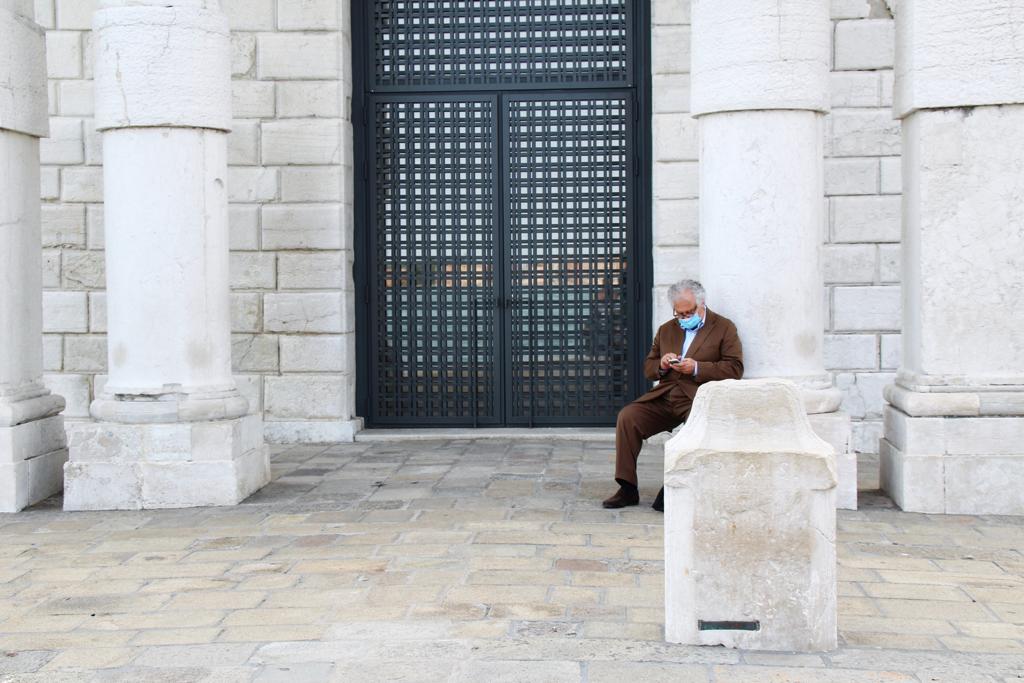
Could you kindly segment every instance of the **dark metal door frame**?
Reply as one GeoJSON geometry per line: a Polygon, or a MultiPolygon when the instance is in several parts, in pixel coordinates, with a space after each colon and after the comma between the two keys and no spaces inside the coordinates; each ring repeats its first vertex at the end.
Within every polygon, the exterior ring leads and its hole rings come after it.
{"type": "MultiPolygon", "coordinates": [[[[538,90],[537,83],[511,84],[466,92],[474,86],[438,85],[413,92],[402,86],[367,87],[373,82],[369,71],[374,27],[369,7],[374,0],[352,0],[353,32],[353,81],[352,116],[355,146],[355,244],[354,273],[356,288],[357,410],[370,426],[414,425],[407,419],[374,419],[372,408],[377,392],[372,332],[379,323],[374,305],[377,264],[371,229],[375,225],[373,216],[374,178],[371,136],[374,131],[373,102],[378,101],[424,101],[441,96],[446,100],[492,101],[495,114],[493,154],[507,163],[496,163],[494,249],[495,344],[496,379],[491,388],[497,419],[472,418],[472,425],[534,425],[534,418],[512,420],[507,402],[512,371],[511,344],[506,342],[511,325],[510,286],[505,228],[508,224],[508,102],[514,99],[563,99],[574,96],[627,94],[627,104],[633,118],[633,133],[627,143],[634,168],[628,176],[632,229],[626,230],[627,252],[633,258],[628,268],[629,394],[637,397],[649,385],[641,373],[651,327],[650,291],[652,284],[651,232],[650,19],[649,0],[633,0],[629,5],[631,29],[628,49],[632,52],[629,85],[606,88],[594,83],[566,84],[538,90]]],[[[608,420],[548,419],[543,424],[571,426],[609,424],[608,420]]],[[[467,425],[466,417],[430,419],[431,426],[467,425]]]]}

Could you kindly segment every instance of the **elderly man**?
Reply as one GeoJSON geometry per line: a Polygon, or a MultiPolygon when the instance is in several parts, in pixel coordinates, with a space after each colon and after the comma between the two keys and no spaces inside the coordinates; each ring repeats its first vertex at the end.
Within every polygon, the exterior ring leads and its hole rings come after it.
{"type": "MultiPolygon", "coordinates": [[[[740,378],[743,372],[742,347],[735,325],[728,319],[709,310],[705,304],[705,290],[698,281],[683,280],[669,287],[668,297],[673,307],[673,319],[660,326],[644,364],[645,374],[650,380],[658,380],[657,386],[623,408],[618,415],[616,434],[616,465],[615,480],[620,486],[619,491],[602,503],[605,508],[618,508],[639,504],[637,459],[645,439],[663,431],[669,431],[686,420],[699,385],[711,381],[740,378]]],[[[663,511],[663,487],[652,506],[659,511],[663,511]]]]}

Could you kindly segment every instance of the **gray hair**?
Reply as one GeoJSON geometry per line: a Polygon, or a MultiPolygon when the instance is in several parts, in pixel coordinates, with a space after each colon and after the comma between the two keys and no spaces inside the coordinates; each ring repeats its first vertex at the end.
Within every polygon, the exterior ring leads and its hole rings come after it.
{"type": "Polygon", "coordinates": [[[691,291],[698,305],[703,305],[705,302],[705,290],[701,283],[695,280],[689,279],[684,279],[671,285],[668,291],[668,298],[670,302],[674,304],[686,291],[691,291]]]}

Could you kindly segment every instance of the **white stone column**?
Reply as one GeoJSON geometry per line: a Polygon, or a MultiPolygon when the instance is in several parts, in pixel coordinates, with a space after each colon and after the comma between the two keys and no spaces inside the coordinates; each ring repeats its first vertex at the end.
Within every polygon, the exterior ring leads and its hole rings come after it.
{"type": "Polygon", "coordinates": [[[951,0],[901,0],[898,6],[895,115],[902,120],[903,162],[903,295],[902,365],[893,384],[886,388],[885,431],[880,445],[882,486],[899,506],[910,511],[965,514],[1024,514],[1024,132],[1024,2],[1020,0],[983,0],[966,4],[951,0]]]}
{"type": "Polygon", "coordinates": [[[227,134],[231,126],[230,46],[228,22],[215,0],[102,0],[94,17],[96,126],[103,134],[109,381],[90,408],[96,423],[72,433],[70,462],[66,467],[65,509],[122,509],[236,504],[270,479],[260,417],[246,415],[247,403],[236,388],[231,372],[228,263],[227,134]]]}
{"type": "Polygon", "coordinates": [[[0,512],[15,512],[60,491],[63,482],[62,467],[67,459],[66,439],[60,411],[64,409],[64,398],[51,394],[42,383],[42,265],[39,187],[39,138],[48,136],[47,85],[44,32],[35,22],[32,0],[0,0],[0,512]]]}
{"type": "Polygon", "coordinates": [[[838,450],[840,508],[856,508],[856,455],[850,451],[850,418],[838,410],[842,398],[824,367],[824,287],[820,258],[825,222],[823,137],[824,116],[829,109],[830,21],[828,0],[752,0],[740,3],[717,0],[692,0],[692,114],[700,119],[700,277],[708,291],[708,305],[736,322],[744,348],[745,378],[785,377],[799,386],[815,431],[838,450]]]}

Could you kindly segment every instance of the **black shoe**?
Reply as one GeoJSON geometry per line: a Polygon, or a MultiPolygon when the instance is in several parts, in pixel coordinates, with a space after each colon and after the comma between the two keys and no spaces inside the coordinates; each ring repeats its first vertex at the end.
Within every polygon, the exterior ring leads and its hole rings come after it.
{"type": "Polygon", "coordinates": [[[630,506],[636,506],[639,502],[639,494],[637,489],[628,490],[624,487],[620,487],[617,493],[602,502],[603,507],[609,509],[615,509],[630,506]]]}
{"type": "Polygon", "coordinates": [[[664,487],[662,487],[657,495],[655,500],[652,505],[652,508],[657,511],[662,512],[664,511],[664,503],[663,499],[664,495],[664,487]]]}

